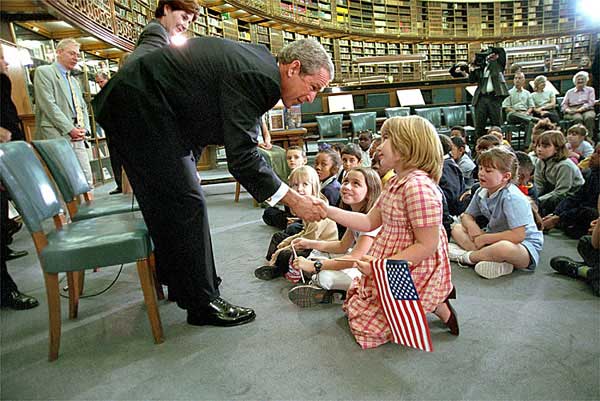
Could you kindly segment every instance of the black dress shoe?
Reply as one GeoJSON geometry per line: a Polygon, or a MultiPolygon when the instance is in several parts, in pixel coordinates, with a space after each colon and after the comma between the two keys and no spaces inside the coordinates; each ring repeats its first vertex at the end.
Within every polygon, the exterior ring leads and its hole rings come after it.
{"type": "Polygon", "coordinates": [[[450,311],[450,315],[448,320],[444,323],[450,331],[451,334],[457,336],[459,335],[459,329],[456,312],[448,300],[445,301],[445,302],[450,311]]]}
{"type": "Polygon", "coordinates": [[[255,319],[256,315],[253,309],[233,305],[221,298],[216,298],[205,307],[197,310],[188,310],[187,320],[188,324],[197,326],[204,325],[227,326],[234,326],[244,324],[250,322],[255,319]]]}
{"type": "Polygon", "coordinates": [[[14,219],[9,219],[7,223],[7,233],[8,237],[12,237],[15,234],[22,228],[23,224],[23,223],[14,219]]]}
{"type": "Polygon", "coordinates": [[[15,251],[7,247],[6,250],[6,261],[15,259],[28,255],[28,252],[23,250],[24,251],[15,251]]]}
{"type": "Polygon", "coordinates": [[[562,256],[558,256],[552,258],[550,262],[551,267],[558,272],[565,275],[569,276],[573,278],[578,278],[578,268],[585,264],[581,262],[577,262],[569,257],[562,256]]]}
{"type": "Polygon", "coordinates": [[[38,306],[39,302],[35,298],[19,292],[18,290],[14,290],[9,293],[7,298],[1,300],[1,306],[11,308],[17,310],[24,310],[33,308],[38,306]]]}
{"type": "Polygon", "coordinates": [[[115,190],[109,192],[109,195],[117,194],[121,194],[122,193],[122,189],[121,188],[118,188],[114,189],[115,190]]]}

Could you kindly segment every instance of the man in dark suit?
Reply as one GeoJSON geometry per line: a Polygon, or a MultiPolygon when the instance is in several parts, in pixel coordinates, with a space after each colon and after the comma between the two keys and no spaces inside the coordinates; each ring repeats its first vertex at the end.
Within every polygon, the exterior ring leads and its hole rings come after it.
{"type": "Polygon", "coordinates": [[[470,64],[469,82],[478,82],[478,86],[474,94],[472,103],[474,107],[475,113],[474,123],[475,127],[476,139],[486,134],[485,128],[488,118],[493,126],[502,126],[502,102],[504,98],[508,96],[508,90],[503,73],[506,66],[506,54],[503,48],[498,48],[492,47],[490,53],[487,57],[484,65],[470,64]]]}
{"type": "Polygon", "coordinates": [[[168,285],[179,306],[188,310],[188,324],[234,325],[248,322],[256,317],[253,310],[232,305],[220,298],[204,197],[196,176],[196,167],[191,154],[210,144],[224,145],[230,172],[250,193],[258,201],[273,205],[279,201],[291,207],[299,217],[312,221],[326,217],[321,210],[313,207],[311,198],[302,196],[282,183],[258,152],[257,141],[260,117],[281,99],[286,107],[312,100],[332,80],[334,72],[331,60],[321,45],[313,40],[303,40],[286,45],[276,60],[264,46],[245,44],[217,38],[193,38],[181,47],[157,50],[129,63],[111,79],[94,101],[96,116],[123,157],[123,164],[154,242],[157,267],[160,280],[168,285]]]}

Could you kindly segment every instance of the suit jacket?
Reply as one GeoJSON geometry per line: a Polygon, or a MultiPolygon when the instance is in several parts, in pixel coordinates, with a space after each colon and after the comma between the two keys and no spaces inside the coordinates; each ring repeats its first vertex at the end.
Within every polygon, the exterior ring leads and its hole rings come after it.
{"type": "MultiPolygon", "coordinates": [[[[489,76],[492,80],[495,96],[501,99],[503,99],[508,96],[508,89],[505,78],[503,74],[506,66],[506,54],[503,48],[492,48],[494,52],[499,55],[498,59],[488,63],[489,76]]],[[[474,94],[472,104],[476,107],[481,92],[481,88],[485,85],[484,70],[482,67],[469,74],[469,82],[477,82],[478,84],[477,88],[474,94]]]]}
{"type": "MultiPolygon", "coordinates": [[[[70,131],[76,127],[72,119],[75,114],[73,102],[67,81],[63,77],[56,63],[55,64],[37,67],[35,71],[34,82],[34,89],[36,108],[36,138],[41,139],[48,139],[57,138],[63,136],[68,136],[70,131]]],[[[87,107],[77,80],[72,80],[74,95],[78,97],[80,105],[82,106],[85,129],[90,130],[90,125],[87,107]]]]}
{"type": "Polygon", "coordinates": [[[168,33],[164,26],[162,26],[158,20],[154,19],[145,26],[138,39],[135,49],[127,58],[125,64],[132,62],[157,49],[169,46],[170,40],[168,33]]]}
{"type": "Polygon", "coordinates": [[[136,145],[150,136],[163,140],[163,146],[167,146],[176,140],[178,146],[193,150],[209,145],[225,145],[229,171],[258,201],[263,201],[274,194],[281,184],[280,180],[257,151],[258,130],[261,116],[273,107],[281,96],[280,87],[280,73],[275,59],[265,46],[241,43],[218,38],[203,37],[190,39],[181,47],[167,47],[150,53],[127,64],[115,75],[95,98],[93,104],[97,120],[105,128],[110,140],[117,142],[127,151],[136,152],[136,145]],[[175,137],[164,140],[164,135],[171,135],[175,137]],[[143,124],[134,123],[143,120],[143,124]]]}
{"type": "Polygon", "coordinates": [[[0,126],[11,132],[11,140],[24,140],[24,135],[22,131],[20,121],[16,107],[11,98],[11,91],[12,85],[9,77],[5,74],[0,74],[0,126]]]}

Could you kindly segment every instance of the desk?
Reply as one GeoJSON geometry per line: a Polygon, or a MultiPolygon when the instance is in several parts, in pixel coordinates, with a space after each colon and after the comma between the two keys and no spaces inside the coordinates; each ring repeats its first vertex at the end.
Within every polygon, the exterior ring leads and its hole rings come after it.
{"type": "Polygon", "coordinates": [[[280,142],[283,144],[283,148],[286,149],[291,145],[295,145],[303,148],[304,142],[304,136],[307,132],[307,128],[292,128],[294,129],[280,130],[274,130],[270,131],[271,137],[271,142],[274,143],[280,142]]]}

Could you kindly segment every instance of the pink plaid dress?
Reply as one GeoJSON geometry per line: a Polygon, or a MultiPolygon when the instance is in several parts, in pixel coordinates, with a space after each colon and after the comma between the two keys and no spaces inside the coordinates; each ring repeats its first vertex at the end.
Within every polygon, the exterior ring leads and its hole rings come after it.
{"type": "MultiPolygon", "coordinates": [[[[432,312],[438,304],[443,302],[452,289],[450,264],[447,252],[447,237],[442,225],[442,196],[435,183],[422,170],[416,170],[401,178],[395,177],[391,179],[378,200],[376,206],[382,213],[382,228],[375,240],[369,254],[378,259],[387,258],[404,250],[414,243],[413,227],[423,227],[440,226],[439,245],[436,253],[425,259],[419,264],[411,267],[411,274],[425,312],[432,312]]],[[[348,316],[350,328],[356,340],[363,349],[376,347],[392,340],[392,335],[379,301],[376,287],[372,277],[363,276],[360,280],[356,278],[349,290],[344,309],[348,316]]]]}

